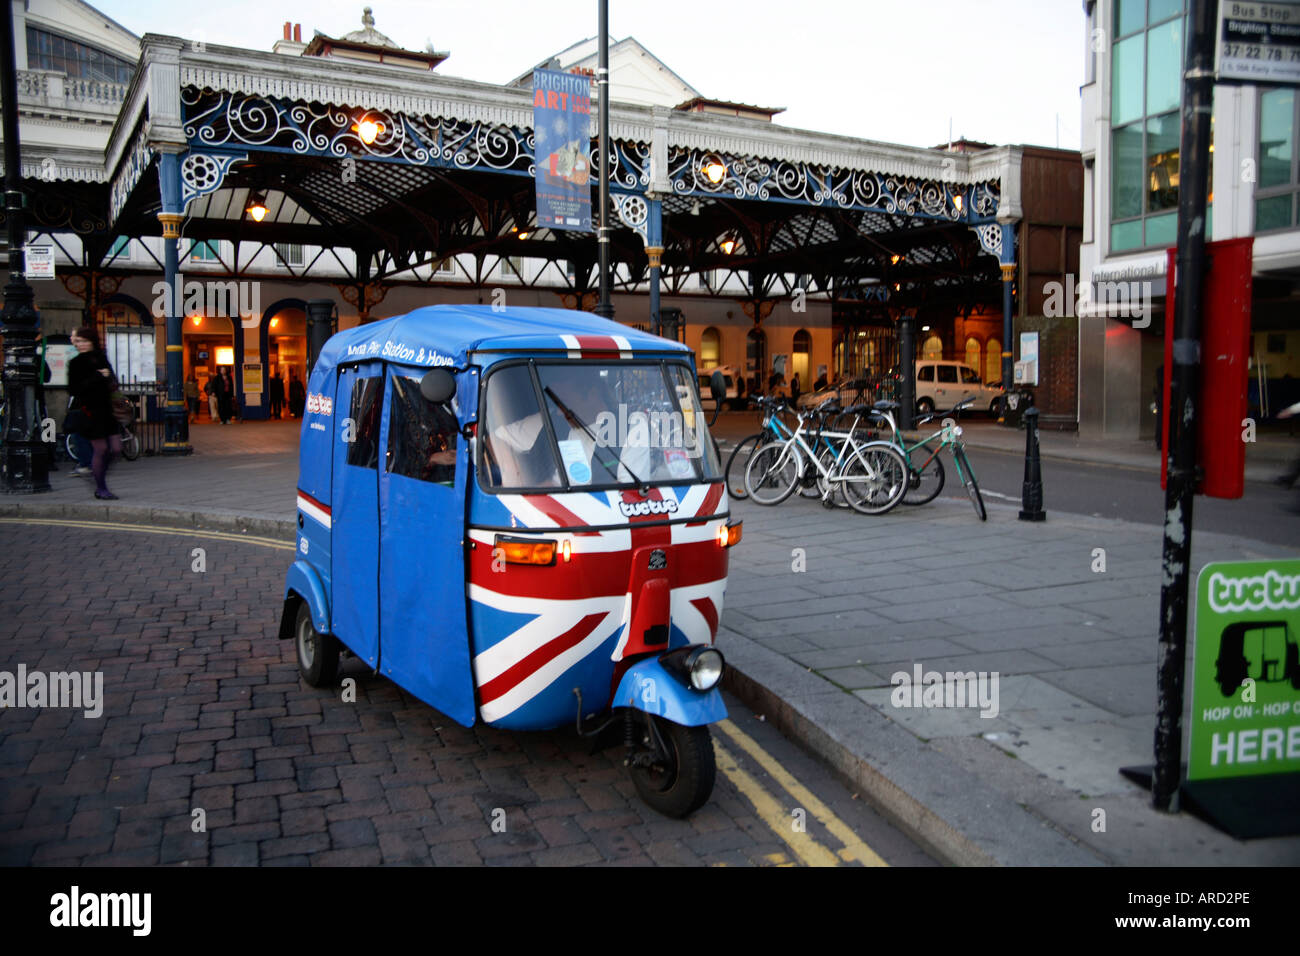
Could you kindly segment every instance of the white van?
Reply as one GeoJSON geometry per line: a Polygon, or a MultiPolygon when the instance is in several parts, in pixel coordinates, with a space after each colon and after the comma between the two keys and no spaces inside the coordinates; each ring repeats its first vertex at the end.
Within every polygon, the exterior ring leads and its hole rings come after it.
{"type": "Polygon", "coordinates": [[[1003,391],[1000,387],[993,387],[983,384],[979,375],[964,362],[952,361],[920,360],[916,362],[915,394],[918,413],[928,413],[937,409],[941,411],[949,409],[966,398],[974,397],[974,410],[988,410],[990,414],[997,415],[1003,391]]]}

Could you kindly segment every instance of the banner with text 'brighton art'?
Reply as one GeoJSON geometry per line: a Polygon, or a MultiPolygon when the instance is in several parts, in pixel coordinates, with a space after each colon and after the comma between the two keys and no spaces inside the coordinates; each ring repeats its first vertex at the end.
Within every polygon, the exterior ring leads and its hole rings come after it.
{"type": "Polygon", "coordinates": [[[534,71],[534,116],[537,226],[547,228],[591,232],[591,191],[590,130],[591,112],[590,77],[583,75],[540,69],[534,71]]]}

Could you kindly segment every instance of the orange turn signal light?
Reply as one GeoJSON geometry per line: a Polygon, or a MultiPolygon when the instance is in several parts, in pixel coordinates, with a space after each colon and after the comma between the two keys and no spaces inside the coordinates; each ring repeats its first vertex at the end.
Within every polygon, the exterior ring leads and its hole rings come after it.
{"type": "Polygon", "coordinates": [[[724,525],[719,527],[717,538],[719,546],[725,548],[731,547],[739,543],[742,537],[742,528],[743,522],[737,522],[734,524],[724,525]]]}
{"type": "Polygon", "coordinates": [[[498,536],[494,543],[493,558],[500,556],[508,563],[547,566],[555,564],[556,542],[552,540],[527,539],[498,536]]]}

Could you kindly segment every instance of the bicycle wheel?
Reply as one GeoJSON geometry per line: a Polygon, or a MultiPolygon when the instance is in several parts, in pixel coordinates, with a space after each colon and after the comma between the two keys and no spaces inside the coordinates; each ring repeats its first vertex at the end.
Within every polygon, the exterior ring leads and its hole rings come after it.
{"type": "Polygon", "coordinates": [[[908,505],[923,505],[933,500],[941,492],[945,482],[945,472],[938,454],[936,454],[918,470],[909,470],[908,487],[902,503],[908,505]]]}
{"type": "Polygon", "coordinates": [[[749,496],[755,503],[762,505],[776,505],[788,498],[793,492],[799,481],[803,466],[803,458],[794,446],[783,442],[762,444],[750,457],[746,465],[745,486],[749,496]]]}
{"type": "Polygon", "coordinates": [[[902,454],[891,444],[880,442],[861,446],[846,463],[841,473],[845,479],[841,484],[844,496],[856,511],[866,514],[882,514],[896,506],[906,493],[908,482],[908,468],[902,454]]]}
{"type": "Polygon", "coordinates": [[[735,500],[743,500],[749,496],[744,486],[744,475],[749,458],[769,437],[764,433],[758,433],[747,437],[738,443],[729,456],[724,471],[724,479],[730,497],[735,500]]]}
{"type": "Polygon", "coordinates": [[[972,469],[962,447],[955,444],[952,450],[960,475],[977,514],[981,521],[987,521],[987,512],[972,469]]]}
{"type": "Polygon", "coordinates": [[[68,433],[65,438],[65,446],[70,459],[80,464],[77,458],[77,449],[74,434],[68,433]]]}
{"type": "Polygon", "coordinates": [[[121,438],[122,448],[122,455],[128,461],[133,461],[139,458],[141,451],[141,447],[138,437],[132,432],[125,429],[121,438]]]}

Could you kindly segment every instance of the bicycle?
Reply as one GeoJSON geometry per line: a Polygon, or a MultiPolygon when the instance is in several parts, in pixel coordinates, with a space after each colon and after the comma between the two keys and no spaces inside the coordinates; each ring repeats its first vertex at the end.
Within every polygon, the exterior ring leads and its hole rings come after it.
{"type": "Polygon", "coordinates": [[[822,502],[832,507],[831,497],[837,489],[857,512],[868,514],[881,514],[890,510],[902,499],[907,487],[907,463],[896,447],[884,441],[859,444],[853,431],[828,437],[820,429],[815,444],[827,443],[818,451],[804,439],[805,424],[811,419],[830,411],[824,407],[799,413],[796,428],[792,431],[775,415],[769,416],[768,425],[781,436],[778,440],[761,445],[751,454],[746,465],[745,487],[750,498],[760,505],[776,505],[789,497],[803,478],[808,464],[816,469],[822,502]],[[831,437],[842,442],[836,447],[831,437]]]}
{"type": "MultiPolygon", "coordinates": [[[[734,500],[745,500],[749,495],[744,486],[744,476],[749,458],[762,445],[782,439],[780,433],[770,425],[770,418],[790,409],[783,400],[759,396],[748,399],[749,407],[757,406],[765,410],[762,430],[741,440],[731,452],[724,469],[724,478],[730,497],[734,500]]],[[[801,496],[820,499],[823,490],[820,486],[820,475],[811,467],[805,466],[800,476],[799,487],[801,496]]]]}
{"type": "MultiPolygon", "coordinates": [[[[898,402],[881,401],[872,406],[875,416],[890,426],[890,437],[885,440],[902,454],[908,468],[908,491],[904,498],[904,503],[916,505],[927,503],[937,497],[944,485],[945,477],[939,454],[946,446],[952,456],[958,475],[981,521],[987,521],[987,512],[973,470],[965,453],[961,427],[950,421],[945,421],[942,428],[910,446],[901,439],[894,413],[900,406],[898,402]],[[918,467],[913,464],[912,454],[922,448],[928,449],[929,457],[918,467]],[[918,494],[907,497],[914,489],[918,494]],[[930,447],[937,439],[938,446],[930,447]]],[[[957,413],[970,407],[975,400],[969,397],[952,408],[945,415],[957,413]]],[[[938,413],[931,413],[917,420],[918,426],[938,417],[938,413]]]]}

